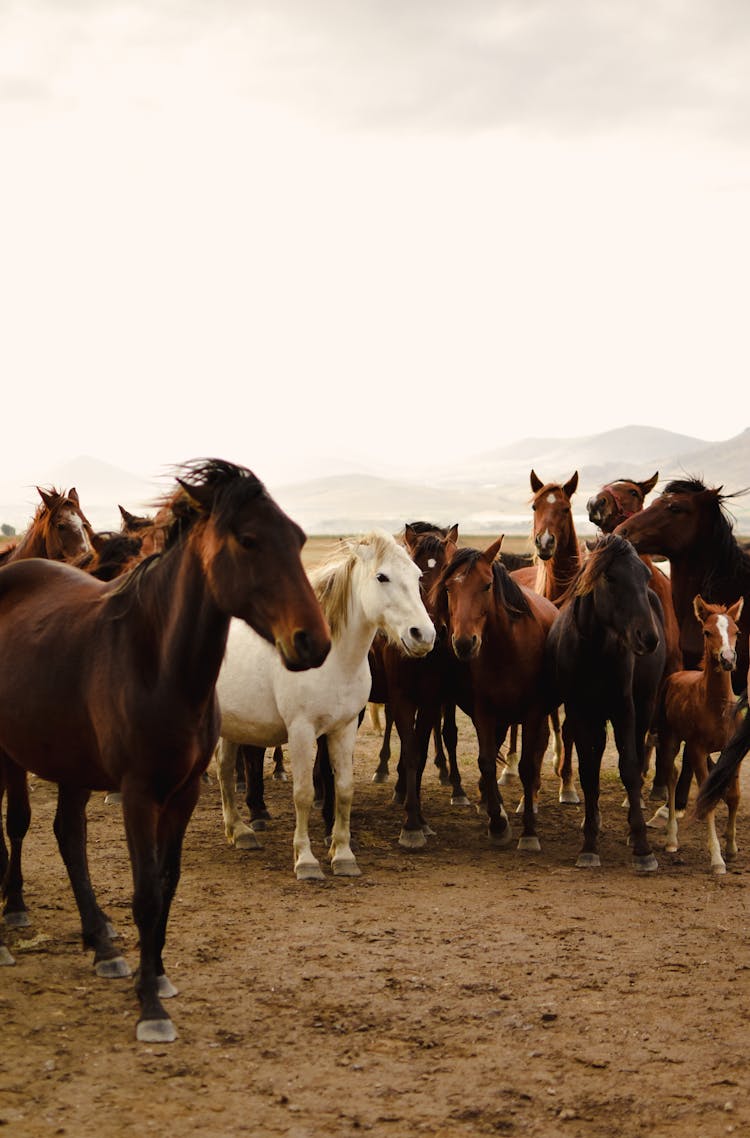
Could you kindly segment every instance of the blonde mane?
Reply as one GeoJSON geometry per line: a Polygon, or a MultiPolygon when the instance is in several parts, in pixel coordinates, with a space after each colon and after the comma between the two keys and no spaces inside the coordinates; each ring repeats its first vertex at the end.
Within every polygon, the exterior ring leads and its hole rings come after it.
{"type": "Polygon", "coordinates": [[[384,531],[373,531],[361,537],[341,540],[325,560],[310,573],[310,579],[319,602],[330,627],[332,639],[337,640],[347,625],[351,607],[352,579],[355,568],[360,560],[358,549],[363,546],[373,549],[373,562],[378,563],[394,548],[399,548],[394,538],[384,531]]]}

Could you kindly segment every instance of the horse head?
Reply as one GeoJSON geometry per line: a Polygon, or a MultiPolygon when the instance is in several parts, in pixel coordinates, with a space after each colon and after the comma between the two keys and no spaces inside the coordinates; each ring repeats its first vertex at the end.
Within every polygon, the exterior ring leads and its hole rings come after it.
{"type": "Polygon", "coordinates": [[[658,470],[652,477],[641,482],[629,479],[618,479],[607,484],[588,500],[586,509],[590,520],[604,533],[613,533],[617,525],[624,522],[634,514],[643,511],[645,498],[654,487],[658,479],[658,470]]]}
{"type": "Polygon", "coordinates": [[[38,539],[44,556],[48,559],[69,562],[91,550],[93,529],[81,509],[78,495],[75,488],[71,488],[69,492],[59,492],[53,488],[49,490],[37,487],[42,502],[32,523],[32,530],[38,529],[38,539]]]}
{"type": "Polygon", "coordinates": [[[705,601],[698,593],[693,600],[693,608],[696,618],[702,627],[704,642],[704,661],[723,671],[734,671],[737,661],[736,643],[739,631],[738,625],[744,602],[742,597],[729,607],[719,604],[712,604],[705,601]]]}
{"type": "Polygon", "coordinates": [[[565,484],[543,483],[532,468],[530,479],[533,496],[532,502],[533,520],[532,534],[536,553],[541,560],[547,561],[553,558],[557,549],[566,548],[576,541],[572,515],[571,499],[578,486],[578,475],[576,471],[565,484]]]}

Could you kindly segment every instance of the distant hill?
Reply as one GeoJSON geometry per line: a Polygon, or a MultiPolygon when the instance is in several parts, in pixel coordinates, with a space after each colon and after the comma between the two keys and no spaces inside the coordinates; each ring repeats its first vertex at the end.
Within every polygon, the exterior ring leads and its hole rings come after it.
{"type": "MultiPolygon", "coordinates": [[[[654,428],[629,426],[612,431],[573,439],[524,439],[453,466],[448,462],[419,480],[367,473],[341,472],[280,485],[269,482],[269,489],[286,511],[311,534],[334,535],[362,532],[378,526],[397,533],[406,521],[428,520],[441,524],[457,522],[465,534],[524,534],[530,530],[530,469],[545,481],[565,481],[578,469],[579,487],[573,502],[577,529],[583,536],[593,532],[585,511],[587,499],[607,481],[625,476],[643,479],[659,471],[658,492],[668,480],[689,475],[700,477],[710,486],[723,486],[725,493],[737,493],[750,486],[750,428],[725,442],[715,443],[654,428]]],[[[119,528],[119,503],[133,512],[149,512],[156,497],[172,482],[168,470],[161,479],[145,479],[92,457],[81,457],[44,473],[38,484],[66,489],[76,485],[85,511],[96,529],[119,528]]],[[[35,487],[0,486],[0,521],[23,530],[39,502],[35,487]]],[[[730,503],[739,533],[750,534],[750,493],[730,503]]]]}

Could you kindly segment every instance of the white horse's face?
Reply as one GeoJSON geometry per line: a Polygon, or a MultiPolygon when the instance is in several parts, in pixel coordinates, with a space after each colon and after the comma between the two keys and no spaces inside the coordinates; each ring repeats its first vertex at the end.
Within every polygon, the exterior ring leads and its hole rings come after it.
{"type": "Polygon", "coordinates": [[[361,598],[364,610],[369,620],[377,624],[393,642],[399,643],[408,655],[418,657],[424,656],[432,649],[435,639],[435,630],[421,598],[419,583],[421,572],[402,547],[394,543],[381,558],[372,547],[361,545],[358,549],[363,575],[361,598]]]}

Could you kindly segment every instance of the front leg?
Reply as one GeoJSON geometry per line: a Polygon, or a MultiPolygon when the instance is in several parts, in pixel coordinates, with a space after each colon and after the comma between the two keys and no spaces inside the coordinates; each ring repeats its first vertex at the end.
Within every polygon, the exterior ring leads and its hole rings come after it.
{"type": "Polygon", "coordinates": [[[535,710],[533,714],[528,715],[522,725],[522,747],[519,770],[524,791],[523,802],[523,832],[518,844],[518,850],[537,852],[541,849],[536,830],[536,814],[538,806],[538,797],[541,781],[541,769],[549,738],[549,720],[545,711],[535,710]]]}
{"type": "Polygon", "coordinates": [[[360,871],[351,847],[350,821],[354,782],[353,773],[353,755],[358,725],[356,718],[346,725],[328,733],[328,754],[333,773],[335,788],[335,808],[329,852],[333,874],[341,876],[358,876],[360,871]]]}
{"type": "Polygon", "coordinates": [[[317,744],[315,730],[310,722],[294,723],[289,729],[288,752],[292,775],[295,821],[293,844],[295,874],[298,880],[322,880],[324,876],[319,863],[312,851],[309,834],[309,819],[314,800],[314,789],[313,774],[317,744]]]}
{"type": "Polygon", "coordinates": [[[483,796],[488,818],[488,833],[492,843],[504,848],[512,843],[512,834],[508,818],[498,786],[497,775],[497,740],[504,737],[510,725],[507,721],[498,722],[493,709],[489,706],[475,705],[473,716],[479,750],[478,763],[483,796]]]}
{"type": "Polygon", "coordinates": [[[238,751],[238,744],[222,737],[219,741],[216,752],[216,763],[225,832],[228,843],[239,849],[254,849],[261,848],[261,844],[252,829],[243,822],[237,806],[236,793],[236,762],[238,751]]]}
{"type": "Polygon", "coordinates": [[[641,794],[642,774],[635,739],[636,719],[632,700],[626,700],[620,710],[612,719],[616,745],[619,757],[619,772],[628,797],[628,819],[633,850],[633,863],[637,872],[653,872],[659,867],[647,838],[647,830],[643,814],[641,794]]]}

